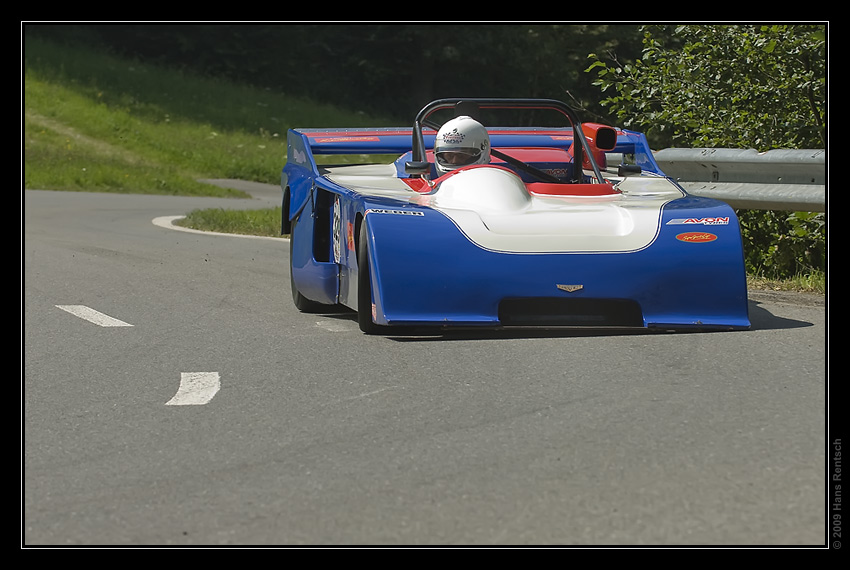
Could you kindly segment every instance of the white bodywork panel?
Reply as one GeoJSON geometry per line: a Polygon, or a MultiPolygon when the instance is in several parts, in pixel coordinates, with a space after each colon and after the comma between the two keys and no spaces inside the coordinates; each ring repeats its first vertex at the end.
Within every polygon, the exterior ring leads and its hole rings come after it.
{"type": "Polygon", "coordinates": [[[507,253],[608,252],[628,252],[643,249],[653,242],[659,231],[662,206],[668,202],[686,194],[667,178],[652,175],[634,176],[616,180],[617,194],[598,196],[552,196],[531,194],[519,177],[503,168],[474,168],[448,177],[431,193],[421,194],[412,190],[404,181],[396,177],[394,165],[370,165],[330,169],[327,175],[329,179],[362,195],[394,197],[439,211],[448,217],[470,241],[485,249],[507,253]]]}

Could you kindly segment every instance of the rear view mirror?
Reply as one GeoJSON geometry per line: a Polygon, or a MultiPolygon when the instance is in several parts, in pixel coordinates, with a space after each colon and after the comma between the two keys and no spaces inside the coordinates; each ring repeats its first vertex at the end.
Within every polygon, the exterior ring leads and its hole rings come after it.
{"type": "Polygon", "coordinates": [[[424,175],[430,173],[431,167],[430,163],[426,161],[414,161],[410,162],[405,162],[405,172],[409,175],[424,175]]]}
{"type": "Polygon", "coordinates": [[[636,165],[627,165],[621,164],[618,168],[618,176],[624,177],[634,175],[639,175],[642,171],[641,167],[636,165]]]}

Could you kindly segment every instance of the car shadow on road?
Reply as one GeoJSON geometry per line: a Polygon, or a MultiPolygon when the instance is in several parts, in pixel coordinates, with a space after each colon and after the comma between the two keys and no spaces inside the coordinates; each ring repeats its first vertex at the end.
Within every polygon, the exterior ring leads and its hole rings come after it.
{"type": "Polygon", "coordinates": [[[749,299],[749,316],[751,323],[751,331],[764,330],[773,330],[801,328],[815,326],[811,322],[793,319],[777,316],[762,306],[762,301],[749,299]]]}

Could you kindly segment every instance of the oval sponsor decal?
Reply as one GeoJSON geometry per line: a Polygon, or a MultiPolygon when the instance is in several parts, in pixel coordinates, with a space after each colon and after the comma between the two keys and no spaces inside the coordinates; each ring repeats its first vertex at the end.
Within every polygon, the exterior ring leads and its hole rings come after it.
{"type": "Polygon", "coordinates": [[[676,237],[678,240],[691,243],[701,243],[710,242],[716,240],[717,236],[713,234],[704,232],[689,232],[687,233],[678,234],[676,237]]]}

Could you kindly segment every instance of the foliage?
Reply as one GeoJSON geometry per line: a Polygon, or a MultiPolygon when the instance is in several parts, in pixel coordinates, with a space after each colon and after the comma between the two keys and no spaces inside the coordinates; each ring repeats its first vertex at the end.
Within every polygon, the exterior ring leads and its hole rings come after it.
{"type": "Polygon", "coordinates": [[[770,279],[782,279],[824,272],[826,268],[826,225],[823,214],[807,212],[790,212],[747,210],[738,212],[745,245],[745,257],[748,273],[770,279]]]}
{"type": "MultiPolygon", "coordinates": [[[[642,57],[628,62],[611,53],[606,62],[594,53],[589,56],[594,61],[585,71],[597,73],[596,85],[609,96],[602,101],[625,126],[645,132],[656,149],[671,146],[696,147],[753,148],[763,151],[779,148],[826,148],[826,37],[824,25],[671,25],[644,27],[642,57]]],[[[826,270],[825,214],[746,211],[739,213],[744,238],[748,272],[775,278],[826,270]]]]}
{"type": "Polygon", "coordinates": [[[682,25],[682,26],[645,26],[642,56],[633,62],[623,62],[614,54],[609,64],[594,54],[589,55],[594,62],[587,70],[597,72],[596,85],[609,95],[602,103],[610,108],[624,126],[645,132],[657,149],[670,146],[752,148],[762,151],[778,148],[825,148],[826,80],[826,56],[825,25],[682,25]]]}
{"type": "Polygon", "coordinates": [[[572,101],[600,120],[605,110],[596,103],[598,91],[582,71],[588,51],[616,50],[630,57],[639,54],[640,38],[638,25],[584,25],[460,23],[452,24],[359,23],[197,24],[49,24],[27,25],[25,32],[68,42],[85,42],[107,51],[126,57],[259,88],[407,122],[426,104],[436,98],[463,96],[512,97],[545,97],[572,101]]]}

